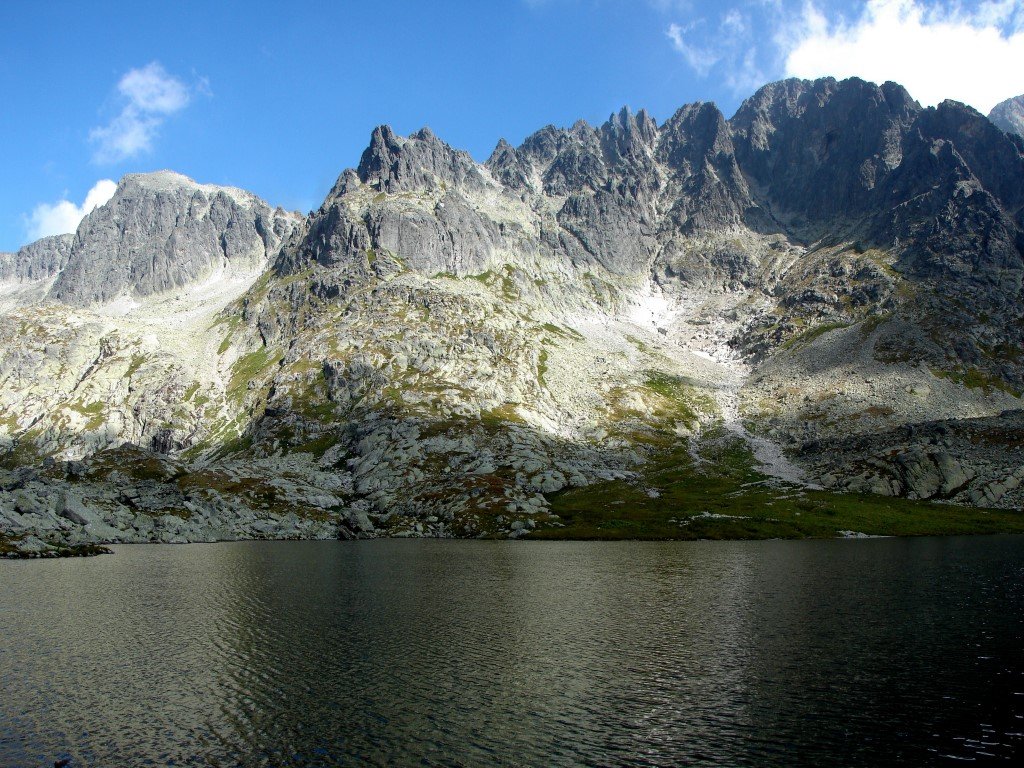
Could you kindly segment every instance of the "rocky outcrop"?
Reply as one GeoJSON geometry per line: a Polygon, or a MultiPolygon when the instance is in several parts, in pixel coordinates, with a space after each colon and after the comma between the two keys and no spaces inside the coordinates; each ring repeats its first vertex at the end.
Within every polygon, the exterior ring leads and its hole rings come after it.
{"type": "Polygon", "coordinates": [[[0,283],[24,283],[40,281],[52,278],[59,274],[67,264],[73,239],[73,235],[57,235],[43,238],[22,248],[15,253],[0,253],[0,283]]]}
{"type": "Polygon", "coordinates": [[[1024,137],[1024,94],[1006,100],[996,105],[990,112],[988,117],[996,126],[1008,133],[1024,137]]]}
{"type": "Polygon", "coordinates": [[[902,162],[902,140],[908,133],[921,108],[902,87],[891,83],[879,86],[856,79],[839,82],[829,78],[814,81],[789,80],[765,86],[744,102],[730,122],[739,165],[760,193],[757,200],[773,219],[803,241],[812,242],[825,236],[839,238],[863,232],[863,220],[878,213],[878,198],[887,187],[892,173],[902,162]]]}
{"type": "Polygon", "coordinates": [[[198,184],[179,174],[163,171],[158,173],[125,176],[111,200],[85,217],[76,232],[66,262],[49,295],[67,304],[82,305],[108,301],[122,295],[137,297],[169,291],[200,279],[217,269],[241,262],[266,266],[299,224],[298,216],[273,209],[253,195],[236,189],[198,184]]]}
{"type": "MultiPolygon", "coordinates": [[[[386,125],[374,129],[368,147],[361,157],[356,173],[361,183],[370,185],[381,192],[424,191],[435,191],[451,185],[474,191],[484,190],[486,183],[478,166],[466,152],[455,150],[440,140],[426,127],[406,138],[399,137],[386,125]]],[[[347,188],[344,175],[341,181],[334,194],[344,194],[347,188]]]]}

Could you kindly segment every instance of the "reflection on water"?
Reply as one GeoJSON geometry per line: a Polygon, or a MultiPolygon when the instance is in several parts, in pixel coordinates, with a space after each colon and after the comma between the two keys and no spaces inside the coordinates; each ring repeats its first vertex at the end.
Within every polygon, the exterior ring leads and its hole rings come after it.
{"type": "Polygon", "coordinates": [[[121,546],[116,555],[84,560],[0,562],[0,765],[48,765],[66,756],[76,765],[612,765],[927,764],[951,757],[1011,760],[1024,749],[1024,538],[985,537],[818,542],[566,543],[417,541],[244,543],[173,546],[121,546]]]}

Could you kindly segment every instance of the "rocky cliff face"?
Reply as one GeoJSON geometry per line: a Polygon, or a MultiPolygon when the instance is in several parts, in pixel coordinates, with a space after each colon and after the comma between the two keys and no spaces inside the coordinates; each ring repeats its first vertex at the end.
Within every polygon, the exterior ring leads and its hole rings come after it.
{"type": "Polygon", "coordinates": [[[600,487],[597,504],[645,504],[681,486],[733,482],[737,455],[751,474],[773,483],[1014,507],[1021,503],[1019,448],[1011,437],[1023,383],[1020,295],[1024,242],[1024,145],[961,103],[923,109],[899,85],[825,79],[765,85],[729,120],[712,104],[688,104],[659,126],[647,113],[622,111],[600,126],[545,127],[515,147],[502,140],[483,166],[425,129],[405,138],[378,127],[356,168],[344,171],[320,208],[303,221],[239,191],[200,186],[170,174],[125,178],[113,200],[87,217],[72,241],[14,257],[5,268],[54,280],[48,300],[13,309],[0,335],[0,442],[9,474],[0,478],[0,509],[10,529],[71,543],[81,537],[134,540],[317,535],[517,535],[558,526],[565,501],[600,487]]]}
{"type": "Polygon", "coordinates": [[[22,248],[16,253],[0,253],[0,283],[28,283],[46,280],[57,276],[67,264],[74,235],[57,235],[44,238],[22,248]]]}
{"type": "Polygon", "coordinates": [[[1024,137],[1024,94],[1006,100],[997,105],[989,114],[989,118],[993,123],[1006,132],[1024,137]]]}
{"type": "Polygon", "coordinates": [[[238,189],[199,185],[181,175],[165,171],[146,175],[129,175],[122,180],[111,200],[85,217],[73,239],[67,259],[49,295],[64,304],[84,305],[107,301],[122,296],[141,297],[178,288],[225,267],[238,264],[266,266],[299,223],[297,216],[273,209],[253,195],[238,189]]]}
{"type": "Polygon", "coordinates": [[[0,253],[0,312],[34,304],[46,296],[56,278],[67,264],[73,239],[73,235],[59,235],[44,238],[22,248],[16,253],[0,253]]]}

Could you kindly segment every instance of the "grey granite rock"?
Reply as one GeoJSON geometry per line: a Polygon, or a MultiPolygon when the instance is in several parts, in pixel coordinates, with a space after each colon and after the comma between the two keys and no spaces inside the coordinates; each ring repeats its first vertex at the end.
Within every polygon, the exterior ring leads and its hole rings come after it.
{"type": "Polygon", "coordinates": [[[990,112],[988,116],[993,123],[1006,132],[1024,137],[1024,95],[1019,95],[1003,101],[996,105],[990,112]]]}
{"type": "Polygon", "coordinates": [[[85,217],[74,237],[66,263],[51,291],[52,298],[66,303],[82,305],[110,300],[121,295],[144,296],[184,286],[236,261],[266,266],[299,224],[298,216],[271,207],[250,193],[231,188],[200,185],[174,172],[161,172],[124,176],[111,200],[85,217]]]}
{"type": "Polygon", "coordinates": [[[20,249],[15,253],[0,253],[0,282],[15,282],[22,283],[43,280],[54,277],[65,267],[68,261],[73,240],[73,234],[63,234],[43,238],[20,249]]]}
{"type": "MultiPolygon", "coordinates": [[[[374,129],[369,147],[364,151],[357,170],[359,180],[381,191],[390,192],[443,189],[449,185],[460,186],[473,190],[483,189],[485,182],[478,166],[467,153],[452,148],[437,138],[429,128],[424,128],[406,138],[399,137],[386,125],[374,129]]],[[[344,175],[335,189],[341,194],[347,186],[348,180],[344,175]]]]}

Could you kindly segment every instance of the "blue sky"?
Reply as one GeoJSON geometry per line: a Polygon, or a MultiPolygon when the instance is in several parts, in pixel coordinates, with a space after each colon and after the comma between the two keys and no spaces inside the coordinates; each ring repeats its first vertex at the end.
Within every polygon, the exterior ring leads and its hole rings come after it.
{"type": "Polygon", "coordinates": [[[859,74],[873,80],[898,79],[924,104],[952,96],[986,111],[997,101],[1024,91],[1024,0],[975,0],[953,4],[923,0],[735,0],[504,0],[339,2],[314,4],[278,2],[4,2],[0,6],[3,53],[0,57],[0,250],[12,250],[55,228],[71,228],[87,209],[109,197],[114,182],[126,173],[171,168],[203,182],[242,186],[275,204],[304,211],[317,207],[342,169],[356,164],[374,125],[387,122],[403,135],[428,124],[442,139],[483,161],[501,136],[516,144],[544,124],[568,125],[581,117],[596,125],[620,107],[646,108],[661,122],[687,101],[714,100],[728,115],[761,83],[790,75],[859,74]],[[941,68],[953,59],[961,61],[955,74],[941,68]]]}

